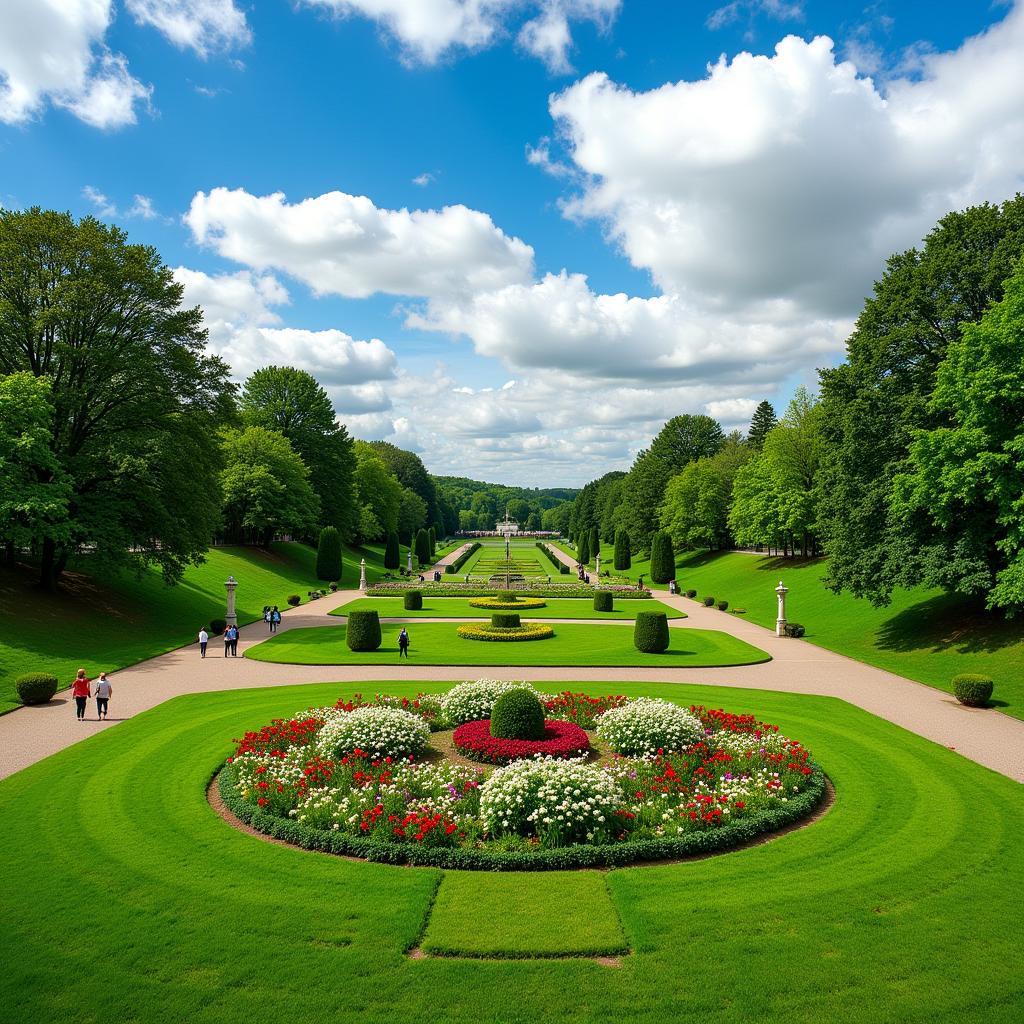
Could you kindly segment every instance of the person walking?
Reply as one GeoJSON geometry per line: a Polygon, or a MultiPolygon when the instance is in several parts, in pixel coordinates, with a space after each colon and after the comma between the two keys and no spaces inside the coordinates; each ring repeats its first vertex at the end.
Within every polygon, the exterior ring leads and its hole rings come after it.
{"type": "Polygon", "coordinates": [[[273,632],[272,619],[272,612],[270,606],[265,606],[263,610],[263,620],[270,627],[270,631],[273,632]]]}
{"type": "Polygon", "coordinates": [[[273,606],[271,613],[271,633],[277,633],[279,625],[281,621],[281,614],[277,606],[273,606]]]}
{"type": "Polygon", "coordinates": [[[230,657],[231,653],[231,626],[226,625],[223,632],[224,650],[224,658],[230,657]]]}
{"type": "Polygon", "coordinates": [[[410,638],[407,630],[404,626],[400,632],[398,638],[398,642],[400,657],[405,657],[407,660],[409,656],[408,651],[410,644],[410,638]]]}
{"type": "Polygon", "coordinates": [[[85,668],[79,668],[72,689],[72,694],[76,703],[77,717],[78,721],[85,721],[85,716],[86,704],[91,695],[90,681],[86,676],[85,668]]]}
{"type": "Polygon", "coordinates": [[[106,719],[108,714],[108,703],[113,691],[106,672],[101,672],[95,688],[95,692],[98,720],[102,721],[106,719]]]}
{"type": "Polygon", "coordinates": [[[200,650],[201,658],[205,659],[206,655],[209,638],[209,634],[205,626],[200,629],[198,636],[198,641],[200,650]]]}
{"type": "Polygon", "coordinates": [[[643,584],[643,575],[640,575],[638,579],[638,584],[637,589],[641,591],[644,589],[643,584]]]}
{"type": "Polygon", "coordinates": [[[231,637],[231,657],[237,657],[239,630],[236,624],[230,627],[231,637]]]}

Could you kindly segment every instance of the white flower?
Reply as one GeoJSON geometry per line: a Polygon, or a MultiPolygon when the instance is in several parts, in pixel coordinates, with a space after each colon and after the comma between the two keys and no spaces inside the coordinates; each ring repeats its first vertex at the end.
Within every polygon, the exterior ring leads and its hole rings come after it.
{"type": "Polygon", "coordinates": [[[699,720],[686,709],[667,701],[650,698],[640,698],[630,703],[607,711],[598,721],[597,734],[617,752],[629,755],[654,754],[660,749],[667,753],[682,750],[703,738],[704,730],[699,720]]]}

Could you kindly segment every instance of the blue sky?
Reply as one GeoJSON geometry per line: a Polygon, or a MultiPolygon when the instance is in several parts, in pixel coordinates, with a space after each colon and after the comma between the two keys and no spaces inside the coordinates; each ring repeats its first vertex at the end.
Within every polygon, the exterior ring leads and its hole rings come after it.
{"type": "Polygon", "coordinates": [[[207,313],[213,346],[243,375],[265,361],[294,362],[322,378],[352,432],[417,448],[432,470],[531,484],[576,484],[628,463],[665,417],[709,410],[730,426],[742,426],[762,396],[782,407],[797,383],[814,383],[814,367],[835,362],[859,305],[888,252],[914,244],[944,211],[973,202],[1002,200],[1022,186],[1024,12],[1009,4],[820,0],[542,0],[65,0],[59,11],[43,0],[0,0],[7,31],[0,38],[0,202],[9,207],[40,205],[105,216],[157,247],[207,313]]]}

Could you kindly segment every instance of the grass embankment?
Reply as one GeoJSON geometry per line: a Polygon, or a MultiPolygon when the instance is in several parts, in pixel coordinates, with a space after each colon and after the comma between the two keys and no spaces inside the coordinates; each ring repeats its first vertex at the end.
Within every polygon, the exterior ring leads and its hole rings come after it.
{"type": "MultiPolygon", "coordinates": [[[[662,668],[743,665],[770,660],[768,654],[725,633],[710,630],[672,629],[670,650],[659,654],[647,654],[634,649],[632,628],[628,625],[557,624],[553,638],[524,642],[498,642],[463,639],[456,634],[456,623],[423,623],[407,627],[411,640],[409,659],[402,658],[403,664],[469,666],[493,665],[510,666],[636,666],[662,668]]],[[[377,665],[398,660],[397,640],[401,625],[383,624],[383,643],[377,651],[353,652],[347,648],[345,625],[291,629],[246,650],[246,657],[265,662],[316,665],[377,665]]]]}
{"type": "MultiPolygon", "coordinates": [[[[729,1024],[740,1020],[1017,1023],[1024,1012],[1024,954],[1019,940],[1020,897],[1024,884],[1024,794],[1018,784],[842,702],[826,698],[710,687],[611,683],[586,685],[589,692],[646,694],[758,714],[808,743],[835,783],[838,801],[822,820],[767,844],[702,861],[613,871],[604,876],[631,952],[615,970],[586,959],[519,961],[431,958],[410,961],[404,951],[424,936],[467,953],[542,951],[554,933],[536,874],[503,875],[504,901],[488,896],[489,875],[457,875],[448,899],[439,871],[355,862],[274,845],[236,831],[216,816],[205,801],[206,782],[245,729],[340,697],[342,686],[288,687],[184,696],[62,752],[0,783],[0,829],[4,833],[0,1000],[10,1021],[221,1024],[226,1020],[400,1022],[404,1024],[558,1021],[696,1021],[729,1024]],[[540,921],[531,947],[522,919],[540,921]],[[477,906],[455,896],[471,894],[476,884],[483,895],[477,906]]],[[[594,872],[553,875],[576,919],[607,916],[593,891],[594,872]]],[[[409,695],[444,685],[378,683],[382,691],[409,695]]]]}
{"type": "MultiPolygon", "coordinates": [[[[316,552],[299,543],[280,543],[269,548],[229,547],[211,549],[204,564],[189,568],[179,586],[167,587],[157,571],[103,577],[91,574],[88,559],[80,559],[57,594],[46,594],[36,588],[31,572],[0,570],[0,620],[5,624],[0,636],[0,712],[18,705],[13,679],[26,672],[45,671],[54,673],[68,687],[78,667],[85,667],[91,678],[101,670],[114,671],[193,641],[200,627],[225,614],[225,580],[232,574],[239,583],[235,596],[240,624],[256,620],[267,603],[285,608],[288,595],[297,594],[305,601],[308,591],[326,586],[315,575],[316,552]]],[[[359,582],[359,558],[366,557],[368,579],[377,580],[383,572],[381,546],[344,551],[343,585],[354,586],[359,582]]]]}
{"type": "MultiPolygon", "coordinates": [[[[364,598],[344,605],[332,611],[331,615],[346,616],[353,610],[377,610],[381,618],[424,618],[489,619],[491,613],[486,609],[473,607],[467,598],[436,598],[425,592],[423,608],[417,611],[405,610],[402,598],[364,598]]],[[[649,600],[624,602],[609,612],[594,611],[592,599],[567,599],[547,598],[545,608],[523,608],[520,615],[524,620],[534,618],[556,618],[602,620],[634,620],[637,610],[665,612],[669,619],[686,618],[684,613],[661,602],[649,600]]]]}

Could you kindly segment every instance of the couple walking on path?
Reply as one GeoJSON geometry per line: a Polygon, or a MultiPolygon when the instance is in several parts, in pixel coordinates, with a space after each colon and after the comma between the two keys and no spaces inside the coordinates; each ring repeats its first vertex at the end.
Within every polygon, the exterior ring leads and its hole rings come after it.
{"type": "MultiPolygon", "coordinates": [[[[239,635],[239,628],[233,625],[226,628],[223,635],[224,643],[224,657],[237,657],[237,650],[239,635]]],[[[205,626],[200,629],[197,637],[199,645],[201,658],[205,660],[210,634],[205,626]]]]}
{"type": "MultiPolygon", "coordinates": [[[[84,668],[79,668],[72,689],[72,695],[75,701],[77,718],[80,722],[85,720],[85,713],[88,699],[93,696],[92,681],[88,679],[84,668]]],[[[113,691],[106,672],[101,672],[95,686],[95,696],[97,708],[97,720],[101,721],[107,718],[108,712],[108,703],[113,691]]]]}

